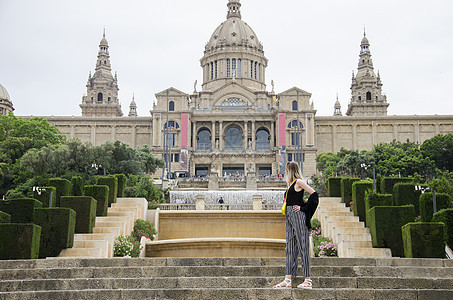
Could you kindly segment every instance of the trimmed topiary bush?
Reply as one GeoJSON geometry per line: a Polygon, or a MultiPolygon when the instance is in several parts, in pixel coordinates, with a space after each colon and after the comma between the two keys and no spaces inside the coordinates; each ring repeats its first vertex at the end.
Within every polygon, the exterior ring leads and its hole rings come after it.
{"type": "Polygon", "coordinates": [[[72,190],[71,183],[69,180],[58,178],[53,178],[49,180],[49,185],[55,187],[56,189],[56,205],[57,207],[61,206],[60,200],[61,201],[61,196],[70,196],[72,190]]]}
{"type": "Polygon", "coordinates": [[[11,218],[10,214],[6,213],[2,211],[0,211],[0,223],[11,223],[11,218]]]}
{"type": "Polygon", "coordinates": [[[85,196],[90,196],[94,198],[97,202],[96,216],[107,216],[108,203],[109,187],[105,185],[88,185],[90,186],[85,186],[84,190],[85,192],[85,196]]]}
{"type": "Polygon", "coordinates": [[[341,188],[341,198],[342,198],[341,202],[344,203],[349,207],[352,200],[352,184],[357,181],[361,181],[360,180],[359,178],[343,177],[341,180],[340,184],[341,188]]]}
{"type": "Polygon", "coordinates": [[[41,191],[39,195],[36,190],[33,194],[33,196],[34,198],[41,202],[43,207],[49,207],[50,196],[52,193],[52,207],[56,207],[56,202],[57,197],[56,188],[52,186],[49,186],[41,188],[46,191],[41,191]]]}
{"type": "Polygon", "coordinates": [[[395,184],[393,188],[393,198],[395,206],[408,205],[414,205],[416,217],[420,214],[419,205],[419,199],[418,199],[420,192],[415,190],[415,184],[411,182],[412,183],[404,183],[400,182],[395,184]]]}
{"type": "Polygon", "coordinates": [[[432,222],[441,222],[445,224],[446,242],[449,246],[451,248],[453,248],[453,208],[449,208],[447,209],[443,209],[439,211],[433,215],[432,222]]]}
{"type": "Polygon", "coordinates": [[[327,186],[327,193],[328,197],[341,197],[341,188],[340,184],[342,177],[329,177],[327,180],[326,184],[327,186]]]}
{"type": "Polygon", "coordinates": [[[61,199],[61,206],[73,209],[76,213],[76,222],[75,233],[92,233],[95,225],[96,211],[96,201],[93,197],[89,196],[63,196],[61,199]]]}
{"type": "Polygon", "coordinates": [[[402,227],[402,234],[404,249],[404,256],[407,258],[445,258],[445,224],[439,222],[435,223],[421,222],[416,223],[409,223],[403,226],[402,227]]]}
{"type": "Polygon", "coordinates": [[[353,208],[354,214],[355,216],[359,216],[359,220],[363,222],[365,222],[366,218],[365,207],[365,194],[367,190],[372,191],[373,189],[373,182],[367,181],[357,181],[359,182],[354,182],[352,186],[352,194],[353,208]]]}
{"type": "Polygon", "coordinates": [[[73,246],[76,218],[76,212],[69,208],[39,208],[34,211],[35,224],[41,226],[41,233],[39,253],[39,258],[52,257],[58,256],[62,249],[69,248],[73,246]]]}
{"type": "Polygon", "coordinates": [[[98,179],[97,184],[100,185],[107,185],[109,188],[109,195],[108,206],[110,207],[112,203],[116,203],[117,195],[118,184],[118,180],[115,176],[111,175],[110,176],[100,177],[98,179]]]}
{"type": "MultiPolygon", "coordinates": [[[[426,192],[420,195],[419,201],[420,209],[420,214],[422,222],[431,222],[433,215],[434,211],[433,204],[433,192],[426,192]]],[[[450,208],[450,197],[448,194],[440,193],[436,193],[436,203],[437,211],[444,209],[450,208]]]]}
{"type": "Polygon", "coordinates": [[[369,226],[372,239],[372,243],[373,247],[390,248],[392,252],[392,256],[399,257],[403,257],[404,255],[401,227],[408,223],[413,221],[415,217],[413,205],[408,205],[404,206],[375,206],[371,208],[368,214],[369,216],[369,226]]]}
{"type": "Polygon", "coordinates": [[[38,258],[39,252],[41,230],[40,226],[30,223],[9,223],[7,224],[0,224],[0,259],[34,259],[38,258]]]}
{"type": "Polygon", "coordinates": [[[126,185],[127,179],[127,177],[123,174],[115,174],[114,176],[117,178],[118,182],[118,184],[117,197],[121,197],[120,198],[124,197],[124,193],[126,185]]]}
{"type": "Polygon", "coordinates": [[[382,178],[381,179],[381,183],[380,192],[383,194],[392,194],[394,185],[397,183],[401,183],[406,182],[406,183],[410,182],[414,182],[412,178],[398,177],[384,177],[382,178]]]}
{"type": "Polygon", "coordinates": [[[35,199],[29,198],[20,199],[6,200],[0,201],[0,210],[10,215],[11,217],[11,223],[33,223],[34,219],[34,209],[42,207],[42,203],[35,199]]]}
{"type": "Polygon", "coordinates": [[[82,196],[83,194],[83,180],[81,176],[73,176],[71,180],[72,188],[71,195],[74,196],[82,196]]]}
{"type": "Polygon", "coordinates": [[[380,190],[381,185],[381,181],[382,177],[380,174],[376,174],[375,180],[376,182],[376,191],[377,193],[381,193],[381,188],[380,190]]]}
{"type": "Polygon", "coordinates": [[[393,196],[390,194],[378,194],[371,190],[367,190],[365,193],[365,218],[366,226],[369,226],[369,211],[372,207],[379,206],[393,206],[393,196]]]}

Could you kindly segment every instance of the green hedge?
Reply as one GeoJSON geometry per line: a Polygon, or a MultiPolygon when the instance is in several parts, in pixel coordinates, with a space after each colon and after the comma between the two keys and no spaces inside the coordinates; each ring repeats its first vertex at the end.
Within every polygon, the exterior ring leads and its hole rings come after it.
{"type": "Polygon", "coordinates": [[[352,186],[352,194],[353,208],[354,214],[355,216],[359,216],[359,220],[363,222],[365,222],[366,218],[365,207],[365,192],[368,190],[372,191],[373,189],[373,182],[367,181],[357,181],[359,182],[354,182],[352,186]]]}
{"type": "Polygon", "coordinates": [[[38,258],[39,252],[41,230],[40,226],[30,223],[9,223],[7,224],[0,224],[0,259],[34,259],[38,258]]]}
{"type": "Polygon", "coordinates": [[[383,194],[392,194],[394,185],[397,183],[401,183],[406,182],[404,183],[413,182],[413,179],[411,178],[399,177],[382,177],[381,180],[380,192],[383,194]]]}
{"type": "Polygon", "coordinates": [[[373,247],[390,248],[392,252],[392,256],[399,257],[403,257],[404,253],[402,235],[401,227],[408,223],[413,221],[415,217],[414,209],[414,205],[407,205],[405,206],[376,206],[370,209],[369,214],[369,226],[372,239],[372,243],[373,247]]]}
{"type": "Polygon", "coordinates": [[[382,177],[380,174],[376,174],[375,178],[376,184],[376,191],[377,193],[381,193],[381,188],[380,190],[381,185],[381,181],[382,177]]]}
{"type": "Polygon", "coordinates": [[[0,201],[0,210],[10,215],[11,217],[11,223],[33,223],[34,219],[34,209],[42,207],[42,203],[35,199],[29,198],[25,198],[21,199],[5,200],[0,201]]]}
{"type": "Polygon", "coordinates": [[[61,199],[61,206],[64,207],[73,209],[76,213],[76,222],[75,233],[92,233],[95,225],[96,211],[96,201],[93,197],[89,196],[63,196],[61,199]]]}
{"type": "Polygon", "coordinates": [[[2,211],[0,211],[0,223],[11,223],[11,215],[2,211]]]}
{"type": "Polygon", "coordinates": [[[373,191],[369,190],[365,192],[365,220],[366,226],[369,226],[369,213],[370,209],[376,206],[393,206],[393,196],[390,194],[379,194],[373,191]]]}
{"type": "Polygon", "coordinates": [[[41,235],[39,253],[39,258],[52,257],[58,256],[62,249],[69,248],[73,246],[76,218],[76,212],[69,208],[40,208],[35,210],[34,214],[35,224],[41,226],[41,235]]]}
{"type": "Polygon", "coordinates": [[[329,177],[327,180],[326,184],[327,186],[327,193],[328,197],[341,197],[341,188],[340,184],[342,177],[329,177]]]}
{"type": "Polygon", "coordinates": [[[357,181],[361,181],[359,180],[361,179],[357,178],[343,177],[340,182],[341,190],[341,202],[344,203],[349,207],[352,200],[352,184],[357,181]]]}
{"type": "Polygon", "coordinates": [[[72,189],[71,194],[73,196],[82,196],[83,194],[83,180],[81,176],[75,176],[71,178],[72,189]]]}
{"type": "Polygon", "coordinates": [[[451,248],[453,248],[453,208],[449,208],[447,209],[443,209],[439,211],[433,215],[432,222],[441,222],[445,224],[446,242],[449,246],[451,248]]]}
{"type": "Polygon", "coordinates": [[[61,206],[60,200],[61,201],[61,196],[70,196],[72,191],[71,183],[69,180],[58,178],[53,178],[49,180],[49,185],[55,187],[56,189],[56,205],[57,207],[61,206]]]}
{"type": "Polygon", "coordinates": [[[39,195],[36,191],[33,193],[33,197],[39,201],[41,202],[43,207],[49,207],[50,194],[52,193],[52,207],[55,207],[56,205],[56,201],[57,197],[56,188],[52,186],[48,186],[41,188],[45,190],[46,191],[41,191],[41,193],[39,195]]]}
{"type": "Polygon", "coordinates": [[[124,193],[126,185],[127,179],[127,177],[123,174],[115,174],[114,176],[117,178],[118,182],[118,184],[117,197],[121,197],[120,198],[124,197],[124,193]]]}
{"type": "Polygon", "coordinates": [[[395,206],[408,205],[414,205],[416,217],[420,215],[419,204],[419,199],[420,191],[415,191],[415,183],[399,183],[395,184],[393,188],[393,197],[395,206]]]}
{"type": "Polygon", "coordinates": [[[407,258],[445,258],[445,224],[440,222],[434,223],[422,222],[416,223],[408,223],[402,227],[402,234],[404,249],[404,256],[407,258]]]}
{"type": "MultiPolygon", "coordinates": [[[[422,222],[431,222],[433,215],[434,211],[433,206],[433,192],[426,192],[420,195],[419,201],[420,209],[420,214],[422,222]]],[[[450,208],[450,195],[443,193],[436,193],[436,203],[437,211],[444,209],[450,208]]]]}
{"type": "Polygon", "coordinates": [[[94,198],[97,202],[96,216],[107,216],[108,203],[109,187],[105,185],[88,185],[90,186],[85,186],[84,189],[85,196],[90,196],[94,198]]]}
{"type": "Polygon", "coordinates": [[[112,203],[116,203],[118,186],[118,180],[115,176],[111,175],[110,176],[100,177],[99,177],[97,181],[97,185],[107,185],[109,188],[109,199],[108,206],[110,207],[112,203]]]}

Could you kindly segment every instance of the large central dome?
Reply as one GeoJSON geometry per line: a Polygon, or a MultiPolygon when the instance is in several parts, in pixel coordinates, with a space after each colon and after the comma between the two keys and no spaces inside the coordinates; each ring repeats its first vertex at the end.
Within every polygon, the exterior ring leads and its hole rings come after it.
{"type": "Polygon", "coordinates": [[[226,21],[220,24],[215,30],[205,48],[205,54],[215,51],[224,47],[237,46],[241,46],[245,49],[256,51],[263,53],[263,46],[259,41],[255,33],[248,24],[241,20],[240,7],[241,5],[238,0],[229,0],[228,7],[229,8],[226,21]]]}
{"type": "Polygon", "coordinates": [[[255,91],[261,91],[265,90],[265,70],[268,61],[264,54],[263,47],[252,28],[241,19],[240,4],[239,0],[229,0],[227,5],[228,7],[227,20],[220,24],[215,30],[205,47],[204,55],[200,62],[203,69],[203,90],[208,91],[212,91],[225,85],[231,82],[237,82],[255,91]]]}

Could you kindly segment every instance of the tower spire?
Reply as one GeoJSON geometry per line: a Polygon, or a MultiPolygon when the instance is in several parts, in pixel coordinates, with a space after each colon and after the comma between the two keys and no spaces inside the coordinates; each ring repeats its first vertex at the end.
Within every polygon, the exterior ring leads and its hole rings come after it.
{"type": "Polygon", "coordinates": [[[234,17],[241,19],[240,6],[241,8],[240,0],[229,0],[228,4],[227,5],[228,8],[227,19],[234,17]]]}

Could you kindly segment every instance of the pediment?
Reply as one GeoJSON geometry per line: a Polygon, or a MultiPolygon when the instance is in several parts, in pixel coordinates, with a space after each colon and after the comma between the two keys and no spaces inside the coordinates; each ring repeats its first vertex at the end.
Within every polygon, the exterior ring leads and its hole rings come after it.
{"type": "Polygon", "coordinates": [[[214,99],[213,103],[215,107],[234,106],[242,107],[253,106],[255,96],[253,91],[244,86],[234,83],[232,83],[221,87],[213,92],[212,97],[214,99]]]}
{"type": "MultiPolygon", "coordinates": [[[[169,87],[168,90],[169,96],[189,96],[188,94],[181,91],[173,87],[169,87]]],[[[164,90],[160,92],[155,94],[156,97],[160,97],[168,95],[167,94],[167,89],[164,90]]]]}
{"type": "Polygon", "coordinates": [[[308,92],[301,89],[297,87],[293,87],[283,92],[278,94],[280,96],[297,96],[297,92],[299,92],[299,96],[307,96],[311,97],[311,93],[308,92]]]}

